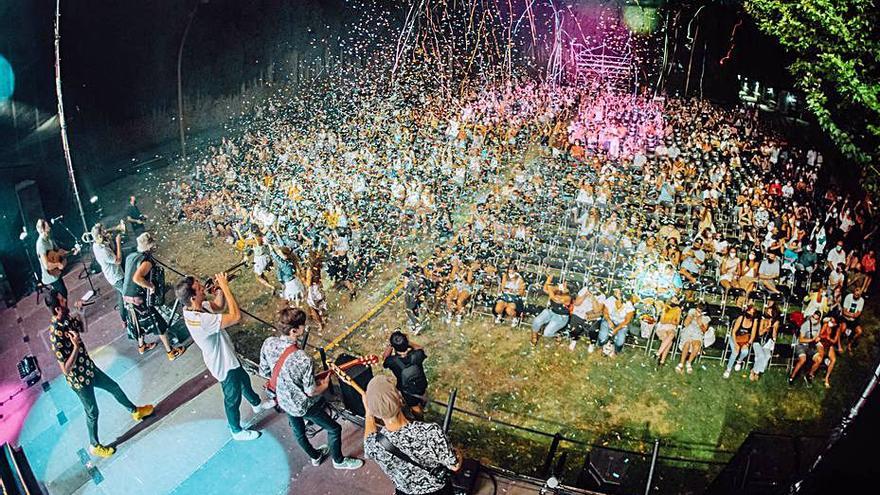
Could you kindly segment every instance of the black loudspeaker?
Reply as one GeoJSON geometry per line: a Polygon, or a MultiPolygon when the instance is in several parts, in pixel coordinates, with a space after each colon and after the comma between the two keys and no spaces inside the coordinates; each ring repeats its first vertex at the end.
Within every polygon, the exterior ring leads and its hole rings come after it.
{"type": "Polygon", "coordinates": [[[12,287],[7,275],[2,261],[0,261],[0,308],[7,308],[13,306],[16,301],[15,295],[13,292],[12,287]]]}
{"type": "MultiPolygon", "coordinates": [[[[365,414],[362,397],[354,388],[344,383],[340,382],[340,390],[344,406],[350,412],[363,418],[365,414]]],[[[373,377],[372,369],[368,366],[362,365],[358,365],[351,368],[346,372],[362,389],[366,390],[368,383],[373,377]]],[[[335,363],[338,367],[357,358],[347,354],[342,354],[336,359],[335,363]]]]}
{"type": "Polygon", "coordinates": [[[16,184],[15,189],[19,207],[23,223],[28,234],[28,241],[36,242],[36,233],[35,231],[37,219],[46,218],[38,186],[33,180],[26,180],[16,184]]]}
{"type": "Polygon", "coordinates": [[[633,459],[633,454],[629,452],[620,451],[598,447],[594,447],[589,454],[588,478],[592,483],[592,488],[609,493],[618,493],[622,485],[626,483],[633,459]]]}

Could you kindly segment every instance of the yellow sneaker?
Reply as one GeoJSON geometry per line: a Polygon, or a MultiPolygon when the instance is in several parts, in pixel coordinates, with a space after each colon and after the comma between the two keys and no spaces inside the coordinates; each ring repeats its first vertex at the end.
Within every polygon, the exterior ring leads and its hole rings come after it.
{"type": "Polygon", "coordinates": [[[149,416],[153,414],[154,410],[154,405],[145,405],[143,406],[138,406],[135,411],[131,413],[132,418],[136,421],[140,421],[149,416]]]}
{"type": "Polygon", "coordinates": [[[94,445],[89,448],[91,454],[97,457],[108,458],[115,453],[115,448],[108,446],[99,445],[94,445]]]}

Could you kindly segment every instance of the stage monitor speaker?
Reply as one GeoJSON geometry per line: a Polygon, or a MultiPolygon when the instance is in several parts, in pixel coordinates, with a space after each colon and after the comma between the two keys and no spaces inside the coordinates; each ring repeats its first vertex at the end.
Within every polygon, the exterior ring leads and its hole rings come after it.
{"type": "MultiPolygon", "coordinates": [[[[344,383],[340,383],[340,387],[343,403],[346,409],[357,416],[364,417],[365,413],[362,396],[352,387],[344,383]]],[[[347,374],[363,389],[366,390],[368,383],[373,377],[372,369],[368,366],[362,365],[358,365],[347,370],[347,374]]],[[[338,367],[357,358],[347,354],[342,354],[336,359],[335,363],[338,367]]]]}
{"type": "Polygon", "coordinates": [[[26,180],[16,184],[15,189],[19,207],[23,223],[28,233],[28,242],[36,243],[36,236],[35,231],[37,219],[46,218],[38,186],[33,180],[26,180]]]}
{"type": "Polygon", "coordinates": [[[633,462],[633,453],[598,447],[594,447],[589,454],[589,463],[588,470],[589,478],[592,482],[592,488],[608,493],[617,493],[626,482],[633,462]]]}

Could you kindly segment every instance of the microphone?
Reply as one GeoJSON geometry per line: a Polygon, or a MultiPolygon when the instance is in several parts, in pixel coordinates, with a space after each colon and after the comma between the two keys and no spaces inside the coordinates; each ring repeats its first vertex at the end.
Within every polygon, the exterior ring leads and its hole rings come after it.
{"type": "Polygon", "coordinates": [[[60,215],[55,217],[50,220],[50,223],[54,225],[56,222],[62,219],[63,219],[63,215],[60,215]]]}

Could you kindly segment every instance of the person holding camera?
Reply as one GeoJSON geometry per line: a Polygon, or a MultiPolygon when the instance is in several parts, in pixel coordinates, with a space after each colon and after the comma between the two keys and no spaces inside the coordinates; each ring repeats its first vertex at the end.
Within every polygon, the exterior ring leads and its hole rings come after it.
{"type": "Polygon", "coordinates": [[[440,425],[417,421],[409,421],[403,413],[403,401],[394,378],[387,375],[379,375],[371,380],[363,396],[365,410],[364,449],[365,456],[375,461],[394,483],[396,495],[453,495],[450,473],[460,469],[461,458],[451,445],[440,425]],[[375,421],[377,417],[381,419],[384,426],[380,429],[375,421]]]}
{"type": "Polygon", "coordinates": [[[427,402],[426,394],[427,388],[427,380],[424,370],[423,364],[427,356],[421,347],[409,341],[407,335],[399,331],[394,331],[390,338],[390,345],[385,349],[383,367],[392,371],[397,381],[398,387],[403,396],[405,402],[414,416],[420,418],[424,413],[424,407],[427,402]]]}

